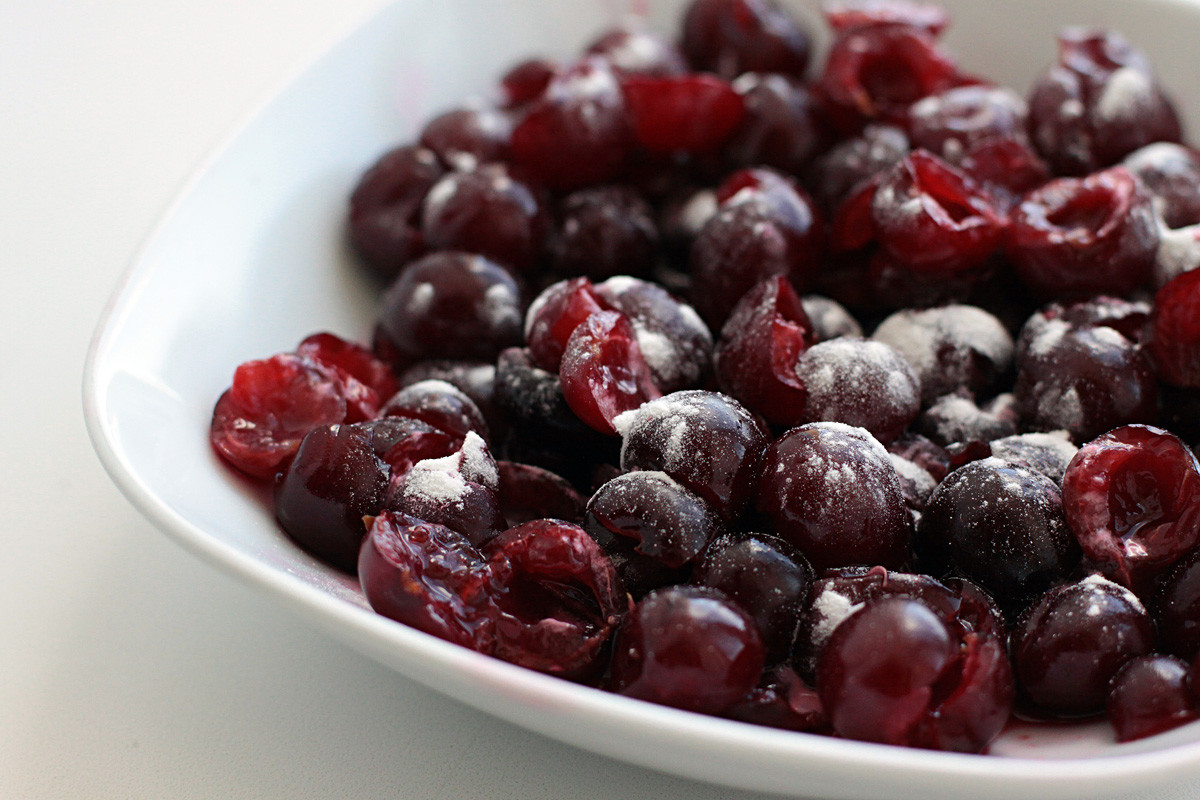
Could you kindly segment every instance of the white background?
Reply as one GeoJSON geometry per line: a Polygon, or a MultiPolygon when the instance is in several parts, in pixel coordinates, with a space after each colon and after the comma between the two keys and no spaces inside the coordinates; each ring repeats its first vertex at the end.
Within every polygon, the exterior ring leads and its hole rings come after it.
{"type": "MultiPolygon", "coordinates": [[[[190,171],[234,123],[377,4],[378,0],[0,0],[0,332],[0,798],[506,798],[704,800],[752,797],[628,767],[551,742],[443,699],[311,630],[260,595],[192,558],[141,519],[108,481],[87,441],[81,416],[80,379],[87,342],[105,301],[139,242],[190,171]]],[[[1200,796],[1199,780],[1155,800],[1200,796]]],[[[947,796],[969,796],[969,787],[947,787],[947,796]]]]}

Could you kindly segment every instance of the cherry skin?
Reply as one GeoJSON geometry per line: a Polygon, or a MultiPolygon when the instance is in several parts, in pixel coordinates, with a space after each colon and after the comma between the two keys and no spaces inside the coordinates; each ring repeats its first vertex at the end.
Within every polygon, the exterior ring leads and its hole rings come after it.
{"type": "Polygon", "coordinates": [[[764,661],[763,644],[753,619],[720,592],[704,587],[677,586],[655,591],[639,602],[629,616],[627,625],[618,633],[612,668],[613,690],[628,696],[702,713],[719,714],[747,695],[760,679],[764,661]]]}

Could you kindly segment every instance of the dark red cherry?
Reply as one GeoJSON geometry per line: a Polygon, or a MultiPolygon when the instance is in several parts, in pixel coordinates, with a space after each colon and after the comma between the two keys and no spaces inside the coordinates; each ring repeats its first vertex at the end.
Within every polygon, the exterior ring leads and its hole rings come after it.
{"type": "Polygon", "coordinates": [[[349,231],[351,243],[365,264],[384,280],[392,280],[406,263],[423,254],[424,245],[420,232],[419,208],[430,187],[442,176],[444,170],[433,150],[413,145],[405,145],[387,152],[363,175],[350,198],[349,231]]]}
{"type": "Polygon", "coordinates": [[[1040,713],[1064,717],[1075,717],[1096,714],[1104,709],[1110,680],[1127,661],[1153,651],[1155,644],[1154,623],[1133,592],[1095,574],[1078,582],[1064,585],[1051,590],[1025,612],[1012,640],[1013,664],[1019,689],[1026,702],[1040,713]]]}
{"type": "Polygon", "coordinates": [[[514,279],[499,265],[479,255],[447,251],[430,254],[409,265],[383,295],[377,331],[400,362],[397,366],[408,366],[410,362],[429,359],[493,360],[499,351],[520,341],[522,316],[520,290],[514,279]]]}
{"type": "Polygon", "coordinates": [[[679,75],[687,71],[687,65],[683,55],[674,44],[650,30],[638,26],[626,24],[615,27],[603,33],[586,48],[586,54],[602,57],[607,60],[618,74],[624,77],[630,76],[665,77],[679,75]]]}
{"type": "Polygon", "coordinates": [[[564,198],[559,208],[560,223],[551,245],[551,261],[554,268],[562,274],[581,275],[600,280],[617,275],[649,275],[658,256],[659,236],[651,207],[637,191],[622,185],[608,185],[578,190],[564,198]]]}
{"type": "Polygon", "coordinates": [[[810,36],[791,14],[773,0],[698,0],[689,5],[682,22],[682,49],[693,69],[715,73],[729,80],[747,72],[773,72],[802,77],[808,64],[811,48],[810,36]]]}
{"type": "Polygon", "coordinates": [[[502,75],[499,84],[503,107],[507,109],[518,109],[541,96],[559,69],[559,65],[545,58],[532,58],[517,63],[502,75]]]}
{"type": "Polygon", "coordinates": [[[981,265],[1002,244],[1006,221],[986,193],[965,174],[928,152],[917,149],[882,174],[872,200],[871,211],[876,238],[898,263],[915,272],[948,275],[963,273],[981,265]]]}
{"type": "Polygon", "coordinates": [[[758,486],[757,508],[770,522],[774,532],[800,549],[817,569],[854,564],[882,565],[893,569],[907,563],[911,529],[898,477],[885,449],[867,431],[839,423],[821,422],[806,424],[787,432],[767,449],[758,486]]]}
{"type": "Polygon", "coordinates": [[[692,304],[710,326],[722,325],[740,298],[761,281],[778,276],[786,277],[799,289],[814,282],[819,267],[822,250],[821,226],[811,199],[788,180],[765,169],[739,172],[729,178],[717,195],[722,198],[720,207],[704,224],[692,244],[688,266],[692,275],[692,304]]]}
{"type": "Polygon", "coordinates": [[[1024,137],[1027,110],[1024,100],[1009,89],[982,85],[971,85],[952,88],[940,93],[923,98],[911,106],[908,115],[908,131],[914,148],[924,149],[952,163],[958,163],[966,153],[987,141],[1001,138],[1024,137]]]}
{"type": "Polygon", "coordinates": [[[932,610],[915,600],[895,597],[872,601],[836,628],[824,650],[817,671],[822,703],[836,734],[848,738],[894,744],[923,746],[980,753],[999,733],[1010,714],[1013,692],[1010,667],[997,639],[968,633],[961,641],[932,610]]]}
{"type": "Polygon", "coordinates": [[[625,470],[658,470],[666,473],[711,504],[723,519],[732,520],[740,514],[753,492],[762,454],[768,443],[766,428],[735,399],[715,392],[689,390],[670,394],[641,406],[635,413],[619,421],[623,438],[620,467],[625,470]]]}
{"type": "Polygon", "coordinates": [[[1175,386],[1200,388],[1200,271],[1191,270],[1174,278],[1157,292],[1151,317],[1148,346],[1158,374],[1163,381],[1175,386]]]}
{"type": "Polygon", "coordinates": [[[1190,669],[1188,663],[1177,657],[1153,654],[1132,659],[1113,677],[1106,705],[1107,716],[1114,728],[1118,742],[1128,742],[1161,733],[1200,718],[1200,705],[1189,684],[1190,669]]]}
{"type": "Polygon", "coordinates": [[[715,152],[724,144],[743,119],[745,112],[745,101],[727,82],[715,76],[702,73],[692,73],[673,77],[628,77],[622,83],[636,141],[643,148],[652,154],[702,154],[715,152]]]}
{"type": "Polygon", "coordinates": [[[765,660],[762,641],[752,617],[718,591],[704,587],[675,586],[653,592],[637,604],[616,639],[612,669],[612,689],[624,695],[702,713],[719,714],[747,695],[759,682],[765,660]]]}
{"type": "Polygon", "coordinates": [[[420,144],[433,151],[448,169],[470,171],[482,164],[506,161],[509,157],[512,122],[511,116],[503,110],[485,106],[454,108],[436,116],[426,124],[420,135],[420,144]]]}
{"type": "Polygon", "coordinates": [[[589,426],[603,433],[617,434],[612,421],[618,416],[660,396],[628,318],[616,311],[600,311],[593,314],[577,327],[567,342],[560,367],[563,397],[574,412],[589,426]]]}
{"type": "Polygon", "coordinates": [[[1194,550],[1179,561],[1161,580],[1154,602],[1154,614],[1159,630],[1161,649],[1191,662],[1200,654],[1200,550],[1194,550]]]}
{"type": "Polygon", "coordinates": [[[899,436],[918,415],[921,403],[921,385],[915,372],[903,355],[889,345],[859,338],[842,338],[816,344],[801,355],[793,369],[807,392],[803,415],[805,422],[837,422],[865,429],[885,445],[899,436]]]}
{"type": "Polygon", "coordinates": [[[632,540],[636,552],[660,561],[670,568],[679,568],[697,558],[722,529],[721,520],[706,502],[663,472],[638,470],[619,475],[599,487],[587,503],[588,515],[616,535],[632,540]]]}
{"type": "Polygon", "coordinates": [[[389,479],[389,467],[376,452],[375,429],[379,423],[367,423],[318,427],[308,434],[276,485],[274,499],[276,519],[286,534],[312,554],[343,571],[355,574],[360,546],[366,532],[363,517],[377,515],[384,506],[389,479]]]}
{"type": "Polygon", "coordinates": [[[793,425],[804,421],[807,392],[796,368],[802,354],[814,341],[812,325],[796,292],[784,277],[774,277],[763,281],[748,292],[737,304],[723,327],[714,355],[716,375],[721,388],[772,424],[793,425]]]}
{"type": "Polygon", "coordinates": [[[1155,78],[1145,56],[1119,34],[1101,29],[1072,27],[1059,33],[1059,60],[1034,84],[1029,99],[1029,130],[1033,142],[1059,175],[1081,175],[1109,166],[1140,147],[1158,141],[1178,142],[1181,135],[1179,117],[1155,78]]]}
{"type": "Polygon", "coordinates": [[[464,536],[477,547],[491,539],[506,526],[497,494],[498,478],[496,463],[481,438],[470,432],[458,450],[444,457],[424,459],[417,462],[403,474],[396,477],[388,494],[387,508],[432,523],[444,526],[464,536]]]}
{"type": "Polygon", "coordinates": [[[617,77],[606,60],[590,56],[560,71],[550,81],[540,96],[525,107],[512,135],[513,161],[536,180],[553,189],[571,189],[612,179],[617,176],[626,164],[632,141],[628,120],[628,110],[617,77]]]}
{"type": "Polygon", "coordinates": [[[1189,448],[1175,436],[1161,429],[1140,425],[1119,427],[1082,446],[1067,468],[1063,481],[1063,497],[1066,519],[1089,560],[1110,579],[1136,590],[1200,544],[1200,465],[1189,448]]]}
{"type": "Polygon", "coordinates": [[[1120,163],[1141,180],[1153,198],[1155,207],[1167,228],[1175,229],[1200,223],[1200,157],[1195,150],[1173,142],[1157,142],[1145,146],[1131,153],[1120,163]]]}
{"type": "Polygon", "coordinates": [[[444,527],[401,514],[385,511],[374,518],[360,551],[358,573],[367,601],[376,612],[439,638],[489,654],[494,646],[495,588],[487,561],[462,535],[444,527]]]}
{"type": "Polygon", "coordinates": [[[482,164],[471,169],[451,172],[434,184],[426,195],[422,207],[422,235],[429,249],[463,251],[481,255],[518,273],[529,272],[540,260],[547,233],[546,214],[535,192],[518,180],[502,164],[482,164]]]}
{"type": "Polygon", "coordinates": [[[594,676],[595,669],[614,630],[628,610],[628,602],[613,567],[599,546],[578,526],[559,520],[545,519],[531,521],[505,531],[490,542],[485,550],[495,586],[495,609],[496,657],[533,669],[570,678],[586,679],[594,676]]]}
{"type": "Polygon", "coordinates": [[[763,639],[769,663],[777,663],[789,656],[793,648],[798,625],[813,578],[813,570],[801,552],[783,540],[769,534],[751,533],[747,534],[726,534],[714,540],[707,549],[692,576],[692,583],[720,590],[753,616],[763,639]]]}
{"type": "Polygon", "coordinates": [[[1000,320],[981,308],[963,304],[951,304],[927,309],[905,309],[890,315],[876,329],[871,338],[897,349],[916,370],[924,403],[961,390],[983,397],[992,393],[1011,367],[1014,346],[1012,338],[1000,320]]]}
{"type": "Polygon", "coordinates": [[[481,411],[469,397],[455,386],[445,381],[437,380],[425,380],[409,384],[392,396],[382,409],[381,416],[406,417],[423,421],[459,439],[473,431],[485,440],[489,438],[488,425],[481,411]]]}
{"type": "Polygon", "coordinates": [[[1081,178],[1061,178],[1030,192],[1013,211],[1006,251],[1024,285],[1041,298],[1076,299],[1101,294],[1125,295],[1146,282],[1151,275],[1159,239],[1150,197],[1139,181],[1125,167],[1116,167],[1081,178]]]}
{"type": "Polygon", "coordinates": [[[302,440],[312,429],[345,421],[347,405],[342,382],[334,370],[308,358],[290,354],[279,354],[268,359],[245,362],[235,370],[232,386],[217,400],[210,429],[210,442],[218,454],[237,469],[255,478],[270,478],[295,454],[302,440]]]}
{"type": "Polygon", "coordinates": [[[786,665],[778,665],[766,671],[760,684],[746,698],[727,709],[726,715],[733,719],[785,730],[800,731],[828,732],[828,721],[824,714],[818,692],[786,665]]]}
{"type": "Polygon", "coordinates": [[[1144,350],[1108,326],[1074,327],[1064,322],[1055,322],[1029,338],[1022,336],[1022,341],[1032,341],[1018,361],[1018,372],[1014,390],[1022,424],[1026,430],[1043,431],[1067,430],[1076,442],[1084,442],[1120,425],[1154,421],[1157,415],[1157,383],[1144,350]]]}
{"type": "Polygon", "coordinates": [[[927,29],[901,24],[874,24],[845,29],[835,37],[817,86],[830,105],[834,122],[842,132],[852,133],[860,129],[864,123],[875,121],[903,124],[910,106],[921,98],[944,91],[965,82],[954,60],[938,46],[936,36],[927,29]]]}
{"type": "Polygon", "coordinates": [[[731,86],[744,100],[745,113],[724,147],[722,154],[724,162],[735,168],[765,166],[796,175],[824,148],[828,135],[822,113],[817,101],[807,86],[786,76],[774,73],[747,73],[736,79],[731,86]]]}
{"type": "Polygon", "coordinates": [[[969,463],[949,474],[932,494],[917,527],[915,546],[922,566],[937,575],[956,574],[968,578],[990,593],[1004,610],[1014,616],[1073,571],[1080,558],[1079,548],[1064,518],[1062,494],[1055,482],[1029,467],[992,457],[969,463]]]}

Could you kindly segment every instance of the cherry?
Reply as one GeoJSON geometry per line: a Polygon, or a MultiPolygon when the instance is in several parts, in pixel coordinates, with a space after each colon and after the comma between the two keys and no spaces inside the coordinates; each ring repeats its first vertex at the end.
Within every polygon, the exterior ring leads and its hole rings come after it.
{"type": "Polygon", "coordinates": [[[759,686],[752,690],[748,696],[729,707],[725,712],[730,718],[785,730],[800,731],[828,732],[828,723],[822,708],[819,694],[790,668],[784,665],[778,665],[767,670],[759,686]]]}
{"type": "Polygon", "coordinates": [[[989,442],[992,455],[1009,463],[1018,463],[1028,466],[1046,476],[1057,485],[1061,486],[1064,474],[1069,463],[1079,450],[1071,441],[1064,430],[1051,433],[1026,433],[994,439],[989,442]]]}
{"type": "Polygon", "coordinates": [[[697,154],[712,153],[721,148],[741,122],[745,113],[745,101],[726,81],[715,76],[701,73],[667,77],[628,77],[622,83],[636,141],[643,148],[653,154],[697,154]]]}
{"type": "Polygon", "coordinates": [[[471,169],[449,172],[429,189],[422,206],[422,235],[428,247],[437,250],[458,250],[478,254],[520,273],[532,270],[541,257],[547,230],[546,214],[539,199],[533,190],[515,178],[507,168],[499,164],[484,164],[471,169]]]}
{"type": "Polygon", "coordinates": [[[1014,398],[1009,394],[1001,395],[981,407],[970,397],[963,394],[948,394],[936,399],[917,418],[913,426],[916,431],[938,444],[948,447],[960,444],[975,443],[988,443],[992,440],[1015,435],[1017,431],[1017,415],[1011,407],[1014,398]]]}
{"type": "Polygon", "coordinates": [[[782,539],[768,534],[724,534],[709,545],[692,576],[692,583],[718,589],[753,616],[764,643],[768,663],[778,663],[791,655],[800,618],[813,578],[813,570],[801,552],[782,539]]]}
{"type": "Polygon", "coordinates": [[[512,118],[502,110],[485,106],[451,109],[431,119],[425,126],[420,135],[420,144],[435,153],[443,165],[452,170],[472,171],[479,165],[505,161],[509,158],[512,118]]]}
{"type": "Polygon", "coordinates": [[[990,593],[1004,610],[1014,616],[1073,571],[1081,555],[1064,516],[1062,495],[1055,482],[1031,468],[992,457],[968,463],[948,475],[934,491],[917,527],[915,545],[921,564],[935,575],[954,574],[966,577],[990,593]]]}
{"type": "Polygon", "coordinates": [[[629,156],[632,141],[628,123],[628,111],[617,77],[605,59],[593,56],[584,59],[557,72],[539,96],[525,107],[512,135],[512,150],[515,163],[538,181],[554,189],[571,189],[612,179],[623,169],[629,156]]]}
{"type": "Polygon", "coordinates": [[[1154,654],[1131,659],[1113,678],[1106,706],[1107,716],[1115,729],[1117,742],[1128,742],[1161,733],[1200,718],[1200,705],[1189,684],[1190,666],[1181,659],[1171,656],[1154,654]]]}
{"type": "Polygon", "coordinates": [[[917,375],[903,355],[887,344],[855,338],[842,338],[816,344],[801,355],[793,369],[808,393],[802,417],[809,422],[839,422],[865,429],[885,445],[900,435],[917,416],[920,409],[921,386],[917,375]]]}
{"type": "Polygon", "coordinates": [[[883,320],[871,337],[900,351],[916,371],[925,403],[956,391],[966,390],[974,395],[987,395],[1008,370],[1013,358],[1013,339],[998,319],[981,308],[954,303],[947,306],[899,311],[883,320]]]}
{"type": "Polygon", "coordinates": [[[481,439],[475,433],[468,433],[458,451],[444,457],[419,460],[396,479],[388,494],[387,508],[435,524],[442,525],[464,536],[472,545],[480,546],[506,527],[497,495],[498,475],[495,461],[481,439]]]}
{"type": "Polygon", "coordinates": [[[530,58],[515,64],[504,73],[499,82],[500,93],[502,97],[502,104],[505,109],[518,109],[534,101],[542,95],[559,70],[559,65],[545,58],[530,58]]]}
{"type": "Polygon", "coordinates": [[[351,243],[365,264],[382,280],[392,281],[406,263],[423,254],[425,247],[420,231],[419,219],[420,207],[426,193],[442,175],[444,170],[434,152],[424,147],[405,145],[388,151],[362,176],[349,200],[349,234],[351,243]]]}
{"type": "Polygon", "coordinates": [[[652,31],[637,26],[626,24],[611,29],[598,36],[585,50],[585,54],[603,57],[620,76],[666,77],[680,75],[687,71],[687,65],[682,53],[675,45],[652,31]]]}
{"type": "Polygon", "coordinates": [[[519,285],[502,267],[482,256],[451,251],[430,254],[410,264],[383,295],[376,333],[393,356],[394,367],[408,366],[412,362],[427,359],[462,359],[491,360],[501,350],[520,341],[522,314],[519,285]]]}
{"type": "Polygon", "coordinates": [[[664,288],[652,282],[628,276],[614,276],[595,286],[595,295],[609,306],[627,316],[633,328],[637,342],[657,388],[664,393],[693,388],[702,383],[711,371],[713,338],[708,328],[692,307],[682,302],[664,288]]]}
{"type": "Polygon", "coordinates": [[[437,380],[423,380],[408,385],[392,396],[381,411],[381,416],[391,416],[406,417],[420,420],[459,439],[465,437],[468,432],[475,432],[484,439],[488,439],[488,426],[482,412],[472,400],[455,386],[445,381],[437,380]]]}
{"type": "Polygon", "coordinates": [[[616,185],[580,189],[564,198],[559,207],[560,224],[550,248],[552,266],[560,273],[585,276],[597,280],[619,275],[645,275],[650,272],[658,255],[659,235],[651,207],[639,193],[628,187],[616,185]]]}
{"type": "Polygon", "coordinates": [[[385,511],[373,519],[359,556],[358,573],[366,599],[376,612],[439,638],[485,653],[493,651],[495,640],[494,586],[488,562],[463,536],[445,527],[402,514],[385,511]]]}
{"type": "Polygon", "coordinates": [[[924,97],[942,92],[965,82],[955,62],[938,47],[935,34],[928,29],[906,24],[878,23],[846,28],[835,36],[817,86],[829,103],[834,123],[844,132],[852,133],[871,121],[903,123],[910,106],[924,97]]]}
{"type": "Polygon", "coordinates": [[[1131,425],[1117,428],[1082,446],[1070,463],[1063,478],[1063,500],[1068,524],[1083,548],[1085,555],[1105,576],[1135,590],[1200,544],[1200,464],[1189,448],[1173,434],[1149,426],[1131,425]]]}
{"type": "Polygon", "coordinates": [[[274,498],[276,519],[285,533],[313,555],[343,571],[354,575],[361,543],[366,533],[363,517],[377,514],[383,509],[390,476],[389,466],[376,451],[376,437],[380,424],[367,422],[347,425],[332,425],[316,428],[307,435],[276,485],[274,498]]]}
{"type": "Polygon", "coordinates": [[[1117,33],[1105,30],[1071,27],[1060,32],[1058,61],[1034,84],[1029,99],[1029,128],[1031,138],[1059,175],[1082,175],[1112,164],[1141,147],[1158,141],[1177,142],[1181,135],[1179,118],[1151,71],[1145,56],[1117,33]]]}
{"type": "Polygon", "coordinates": [[[768,443],[765,426],[733,398],[714,392],[689,390],[670,394],[644,404],[632,414],[619,420],[622,437],[621,466],[624,470],[656,470],[664,472],[711,504],[723,519],[732,520],[741,513],[752,493],[763,452],[768,443]]]}
{"type": "Polygon", "coordinates": [[[559,520],[540,520],[523,523],[497,536],[484,548],[495,587],[495,655],[512,663],[556,675],[579,679],[593,677],[612,633],[628,610],[622,587],[613,567],[599,546],[578,526],[559,520]]]}
{"type": "Polygon", "coordinates": [[[984,191],[962,172],[926,151],[916,150],[881,174],[871,205],[871,212],[878,241],[897,262],[913,272],[946,275],[960,274],[978,267],[1002,244],[1006,222],[984,191]]]}
{"type": "Polygon", "coordinates": [[[576,328],[567,342],[560,367],[563,396],[569,406],[586,424],[603,433],[617,434],[612,422],[617,416],[661,395],[643,356],[628,318],[616,311],[601,311],[592,314],[576,328]]]}
{"type": "Polygon", "coordinates": [[[1013,637],[1012,650],[1013,664],[1018,686],[1024,699],[1038,712],[1060,717],[1077,717],[1095,714],[1103,710],[1110,680],[1125,663],[1154,649],[1155,637],[1153,622],[1136,596],[1128,590],[1097,575],[1052,589],[1025,612],[1013,637]]]}
{"type": "Polygon", "coordinates": [[[960,641],[934,612],[916,600],[894,597],[869,602],[835,629],[822,654],[817,672],[822,703],[836,734],[849,738],[886,743],[935,747],[980,753],[1000,732],[1010,713],[1013,692],[1010,669],[1001,645],[994,638],[968,634],[960,641]]]}
{"type": "Polygon", "coordinates": [[[279,354],[268,359],[245,362],[235,370],[232,385],[217,401],[210,429],[210,442],[218,454],[237,469],[255,478],[269,478],[286,465],[299,448],[302,440],[311,430],[343,421],[348,413],[342,382],[334,370],[308,358],[291,354],[279,354]]]}
{"type": "Polygon", "coordinates": [[[818,569],[853,564],[879,564],[893,569],[908,561],[908,545],[911,532],[898,477],[885,449],[867,431],[840,423],[818,422],[794,428],[772,443],[765,454],[758,488],[757,508],[770,522],[775,533],[800,549],[818,569]]]}
{"type": "Polygon", "coordinates": [[[656,471],[633,471],[617,476],[599,487],[588,502],[587,511],[589,517],[616,535],[632,540],[636,552],[659,561],[671,568],[678,568],[695,560],[721,531],[721,520],[705,501],[681,485],[665,473],[656,471]]]}
{"type": "Polygon", "coordinates": [[[816,342],[826,341],[842,337],[863,337],[863,329],[859,323],[844,306],[830,298],[814,294],[808,294],[801,297],[801,305],[813,328],[813,337],[816,342]]]}
{"type": "Polygon", "coordinates": [[[654,591],[636,605],[617,637],[612,668],[612,689],[628,696],[702,713],[720,714],[747,695],[759,683],[764,661],[763,644],[752,617],[719,592],[707,587],[677,586],[654,591]]]}
{"type": "Polygon", "coordinates": [[[578,524],[583,520],[586,502],[567,480],[547,470],[531,465],[507,461],[497,461],[499,484],[497,494],[502,515],[513,526],[536,519],[558,519],[578,524]]]}
{"type": "Polygon", "coordinates": [[[911,105],[908,115],[908,132],[914,149],[924,149],[951,162],[958,162],[969,152],[990,140],[1024,137],[1027,110],[1024,100],[1009,89],[982,85],[971,85],[952,88],[924,98],[911,105]]]}
{"type": "Polygon", "coordinates": [[[1127,155],[1121,163],[1133,174],[1139,178],[1150,193],[1157,211],[1164,224],[1169,228],[1175,229],[1200,223],[1200,155],[1190,148],[1171,142],[1157,142],[1145,146],[1127,155]]]}
{"type": "Polygon", "coordinates": [[[724,162],[735,168],[765,166],[796,175],[824,148],[828,136],[818,102],[806,85],[778,73],[745,73],[732,83],[732,87],[744,100],[744,116],[725,144],[722,154],[724,162]]]}
{"type": "Polygon", "coordinates": [[[1067,430],[1076,442],[1088,441],[1105,431],[1124,424],[1154,421],[1157,415],[1157,386],[1151,366],[1142,349],[1112,328],[1105,326],[1073,326],[1059,319],[1031,336],[1021,335],[1029,343],[1018,362],[1018,372],[1014,391],[1023,426],[1028,430],[1041,431],[1067,430]]]}
{"type": "Polygon", "coordinates": [[[682,20],[682,49],[694,70],[714,72],[728,80],[747,72],[771,72],[802,77],[807,67],[811,50],[810,37],[797,20],[773,0],[698,0],[690,4],[682,20]]]}
{"type": "Polygon", "coordinates": [[[703,225],[691,246],[689,266],[692,276],[692,302],[698,312],[713,327],[724,322],[739,299],[762,280],[778,276],[788,277],[796,287],[805,287],[814,280],[821,253],[821,227],[811,200],[790,181],[766,170],[756,170],[734,174],[717,192],[722,199],[719,209],[703,225]]]}
{"type": "Polygon", "coordinates": [[[1181,274],[1164,285],[1156,294],[1149,329],[1148,347],[1153,358],[1157,373],[1163,381],[1181,387],[1200,388],[1200,271],[1192,270],[1181,274]]]}
{"type": "Polygon", "coordinates": [[[1159,241],[1150,197],[1137,179],[1123,167],[1116,167],[1081,178],[1060,178],[1030,192],[1014,210],[1007,251],[1023,283],[1039,296],[1073,299],[1099,294],[1128,294],[1149,279],[1159,241]]]}
{"type": "Polygon", "coordinates": [[[775,277],[760,282],[738,302],[722,329],[714,354],[716,375],[721,388],[774,425],[793,425],[805,421],[806,387],[796,368],[801,356],[814,339],[812,325],[799,297],[785,277],[775,277]]]}

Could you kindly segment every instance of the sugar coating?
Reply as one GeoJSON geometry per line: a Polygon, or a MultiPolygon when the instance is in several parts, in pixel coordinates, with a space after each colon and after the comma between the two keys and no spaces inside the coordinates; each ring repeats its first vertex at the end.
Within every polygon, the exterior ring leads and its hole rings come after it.
{"type": "Polygon", "coordinates": [[[1175,277],[1200,266],[1200,225],[1192,225],[1177,229],[1170,229],[1159,225],[1160,238],[1155,260],[1153,281],[1155,288],[1160,288],[1175,277]]]}
{"type": "Polygon", "coordinates": [[[889,452],[888,455],[898,475],[901,479],[912,483],[918,497],[926,497],[936,489],[937,481],[927,470],[916,463],[899,455],[889,452]]]}
{"type": "Polygon", "coordinates": [[[824,645],[838,625],[863,606],[865,603],[855,603],[848,597],[832,589],[827,588],[812,601],[812,614],[811,641],[818,649],[824,645]]]}
{"type": "Polygon", "coordinates": [[[494,491],[499,491],[499,478],[498,467],[483,438],[473,431],[469,431],[464,438],[463,443],[458,453],[460,471],[464,479],[480,484],[494,491]]]}
{"type": "Polygon", "coordinates": [[[861,337],[863,333],[861,326],[843,306],[835,301],[824,296],[811,294],[801,297],[802,307],[811,322],[818,341],[825,341],[842,337],[861,337]]]}
{"type": "Polygon", "coordinates": [[[1135,121],[1153,103],[1156,93],[1152,79],[1144,70],[1127,66],[1118,69],[1110,75],[1095,106],[1095,112],[1100,119],[1108,122],[1135,121]]]}
{"type": "Polygon", "coordinates": [[[519,300],[515,288],[505,283],[494,283],[484,291],[482,314],[484,320],[494,327],[520,326],[522,321],[519,309],[519,300]]]}
{"type": "Polygon", "coordinates": [[[997,371],[1003,371],[1011,361],[1014,349],[1013,340],[1000,321],[982,309],[964,304],[951,304],[937,308],[899,311],[886,318],[873,333],[872,339],[890,345],[901,353],[914,368],[922,384],[924,400],[929,400],[967,385],[974,359],[971,354],[977,353],[996,365],[997,371]],[[946,355],[948,348],[953,352],[948,360],[946,355]]]}
{"type": "Polygon", "coordinates": [[[797,363],[796,372],[807,390],[806,417],[813,420],[837,421],[869,428],[876,426],[902,427],[918,413],[922,388],[915,373],[901,354],[887,344],[855,338],[839,338],[817,344],[806,351],[797,363]]]}
{"type": "Polygon", "coordinates": [[[470,486],[459,470],[459,454],[455,453],[442,458],[421,460],[414,465],[404,477],[401,492],[402,497],[411,500],[422,500],[428,503],[439,505],[443,504],[460,508],[464,507],[467,494],[470,490],[470,486]]]}

